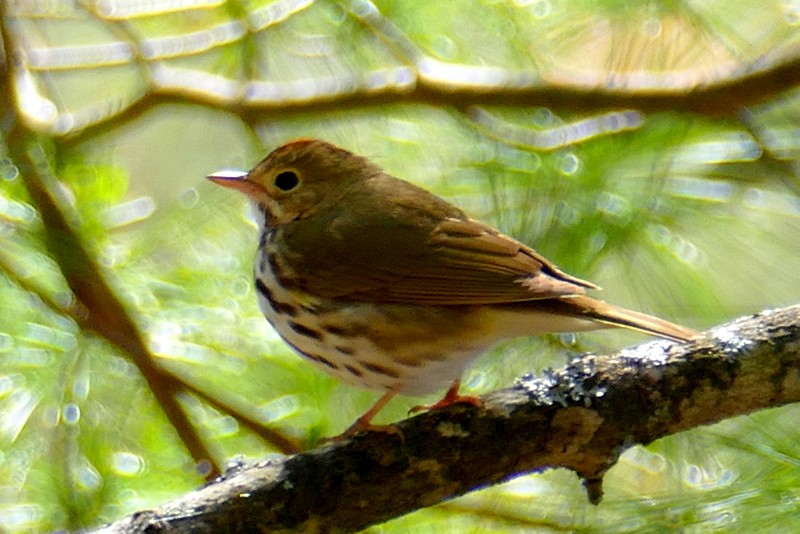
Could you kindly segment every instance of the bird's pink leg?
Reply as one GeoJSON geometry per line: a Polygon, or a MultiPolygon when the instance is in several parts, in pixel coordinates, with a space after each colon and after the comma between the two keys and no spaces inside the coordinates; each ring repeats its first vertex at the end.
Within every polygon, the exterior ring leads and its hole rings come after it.
{"type": "Polygon", "coordinates": [[[442,408],[455,404],[468,404],[479,407],[483,405],[482,401],[479,397],[470,395],[460,395],[458,392],[461,384],[460,380],[455,380],[443,398],[437,402],[431,405],[420,405],[412,407],[409,411],[409,413],[413,413],[421,411],[427,411],[435,409],[442,408]]]}
{"type": "Polygon", "coordinates": [[[362,415],[341,434],[331,437],[321,439],[322,443],[338,442],[350,437],[361,432],[372,431],[376,431],[388,433],[400,433],[395,427],[387,425],[373,425],[370,421],[396,394],[392,392],[387,392],[376,401],[374,405],[370,408],[362,415]]]}

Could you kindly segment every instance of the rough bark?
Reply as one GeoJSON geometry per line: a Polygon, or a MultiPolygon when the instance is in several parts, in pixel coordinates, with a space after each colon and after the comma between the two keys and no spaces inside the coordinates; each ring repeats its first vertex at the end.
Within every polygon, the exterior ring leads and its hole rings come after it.
{"type": "Polygon", "coordinates": [[[212,532],[351,532],[516,476],[555,467],[571,468],[585,480],[590,500],[598,502],[602,495],[602,478],[624,450],[636,444],[645,444],[664,436],[758,410],[800,401],[800,305],[761,313],[709,330],[687,345],[658,341],[608,356],[584,355],[560,370],[518,380],[513,387],[486,395],[483,408],[459,405],[413,417],[395,424],[396,433],[369,432],[346,441],[277,460],[237,467],[205,487],[155,509],[136,513],[98,531],[106,533],[171,531],[212,532]]]}

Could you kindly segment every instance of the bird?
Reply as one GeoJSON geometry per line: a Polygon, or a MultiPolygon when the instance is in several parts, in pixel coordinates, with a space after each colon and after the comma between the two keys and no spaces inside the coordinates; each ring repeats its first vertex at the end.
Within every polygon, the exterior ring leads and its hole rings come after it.
{"type": "Polygon", "coordinates": [[[422,396],[449,387],[441,401],[424,408],[435,409],[457,403],[480,404],[479,398],[459,393],[461,374],[480,355],[504,339],[563,332],[576,332],[611,327],[627,328],[682,343],[695,337],[696,331],[647,314],[621,308],[585,294],[600,287],[570,275],[530,247],[473,218],[454,205],[420,187],[390,175],[364,157],[322,140],[303,138],[278,146],[250,171],[219,171],[206,177],[214,183],[244,193],[254,209],[259,235],[254,268],[254,285],[260,310],[285,343],[309,362],[344,383],[382,392],[382,396],[341,435],[348,436],[378,427],[370,421],[396,395],[422,396]]]}

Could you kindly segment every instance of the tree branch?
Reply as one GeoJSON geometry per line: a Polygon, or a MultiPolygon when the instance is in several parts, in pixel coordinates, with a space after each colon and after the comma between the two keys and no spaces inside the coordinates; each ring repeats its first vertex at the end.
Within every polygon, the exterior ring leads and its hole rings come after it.
{"type": "Polygon", "coordinates": [[[461,405],[420,415],[396,424],[396,433],[372,432],[301,454],[231,469],[220,480],[156,509],[136,513],[98,531],[104,533],[151,532],[166,530],[201,532],[239,532],[252,531],[351,532],[516,476],[553,467],[571,468],[585,480],[591,501],[600,501],[602,477],[626,448],[688,429],[762,409],[800,401],[800,305],[768,311],[709,330],[687,345],[656,341],[609,356],[584,355],[558,371],[547,372],[543,378],[523,377],[511,388],[486,395],[483,408],[461,405]]]}

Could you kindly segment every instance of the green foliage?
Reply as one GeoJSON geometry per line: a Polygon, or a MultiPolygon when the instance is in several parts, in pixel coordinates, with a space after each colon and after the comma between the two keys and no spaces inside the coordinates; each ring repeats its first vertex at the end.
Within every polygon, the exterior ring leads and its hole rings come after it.
{"type": "MultiPolygon", "coordinates": [[[[248,426],[243,415],[303,444],[343,430],[376,396],[339,385],[292,354],[263,320],[250,282],[257,232],[242,199],[204,182],[203,175],[225,167],[249,168],[276,145],[296,137],[319,137],[365,155],[392,173],[434,191],[534,247],[567,270],[605,286],[604,298],[697,327],[800,300],[800,216],[797,175],[799,102],[792,92],[749,111],[751,122],[688,112],[609,112],[606,107],[546,108],[534,102],[487,102],[487,87],[504,95],[545,85],[569,94],[578,82],[608,90],[617,75],[631,87],[641,77],[684,74],[677,96],[715,75],[702,51],[735,64],[798,40],[797,29],[758,2],[708,3],[697,13],[682,3],[649,3],[646,9],[623,2],[508,2],[460,3],[379,1],[374,12],[367,3],[234,2],[164,13],[100,13],[100,4],[136,10],[135,3],[83,3],[52,14],[37,3],[0,8],[5,49],[39,51],[42,64],[27,65],[32,87],[20,90],[42,107],[7,106],[29,136],[49,147],[43,157],[56,171],[76,235],[98,267],[84,272],[107,281],[150,351],[154,365],[187,386],[172,393],[217,462],[279,454],[280,447],[248,426]],[[731,36],[758,23],[767,31],[743,44],[731,36]],[[69,46],[97,45],[108,55],[82,56],[69,46]],[[424,90],[407,94],[411,72],[424,90]],[[648,21],[665,33],[641,37],[648,21]],[[599,20],[617,33],[587,31],[599,20]],[[133,64],[125,51],[132,42],[140,47],[133,64]]],[[[29,193],[26,144],[3,122],[0,162],[0,530],[14,532],[90,527],[176,496],[202,483],[190,455],[128,347],[104,339],[75,308],[74,287],[50,252],[41,209],[29,193]]],[[[573,473],[558,470],[525,477],[374,528],[386,532],[572,530],[601,531],[722,530],[797,527],[797,407],[786,407],[675,436],[627,452],[605,480],[606,500],[594,508],[573,473]]],[[[643,339],[626,333],[604,333],[507,342],[482,358],[464,381],[476,393],[506,386],[523,373],[562,364],[567,356],[586,349],[607,350],[643,339]]],[[[434,399],[396,399],[379,421],[402,419],[410,406],[434,399]]],[[[4,71],[4,90],[15,73],[4,71]]]]}

